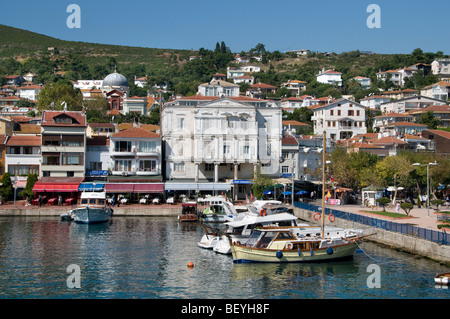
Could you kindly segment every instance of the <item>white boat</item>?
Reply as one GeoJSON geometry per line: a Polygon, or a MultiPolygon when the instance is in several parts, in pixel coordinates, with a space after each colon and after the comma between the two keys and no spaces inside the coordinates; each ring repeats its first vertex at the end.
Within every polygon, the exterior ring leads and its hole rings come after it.
{"type": "Polygon", "coordinates": [[[449,285],[450,283],[450,272],[446,273],[444,273],[436,275],[436,277],[434,279],[435,283],[439,285],[449,285]]]}
{"type": "Polygon", "coordinates": [[[85,223],[87,224],[104,222],[109,221],[113,213],[112,209],[106,205],[106,192],[83,192],[81,194],[78,206],[75,209],[71,210],[70,214],[75,222],[80,223],[85,223]]]}
{"type": "Polygon", "coordinates": [[[222,233],[217,229],[204,225],[201,225],[205,228],[205,233],[198,244],[199,247],[207,249],[213,249],[220,239],[222,235],[222,233]]]}
{"type": "Polygon", "coordinates": [[[220,223],[231,221],[238,217],[238,214],[232,203],[222,196],[213,196],[205,199],[204,202],[206,202],[208,206],[202,213],[201,216],[203,222],[207,222],[220,223]]]}

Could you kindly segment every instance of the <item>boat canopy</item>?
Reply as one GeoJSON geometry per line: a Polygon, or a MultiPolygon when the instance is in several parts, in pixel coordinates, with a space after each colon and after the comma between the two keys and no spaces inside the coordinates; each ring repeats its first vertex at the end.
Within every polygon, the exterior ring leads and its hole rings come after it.
{"type": "Polygon", "coordinates": [[[247,225],[247,224],[266,223],[271,223],[296,220],[298,219],[297,217],[291,214],[287,213],[277,213],[279,214],[275,214],[264,216],[248,216],[248,218],[243,218],[245,219],[224,223],[227,225],[235,228],[247,225]]]}

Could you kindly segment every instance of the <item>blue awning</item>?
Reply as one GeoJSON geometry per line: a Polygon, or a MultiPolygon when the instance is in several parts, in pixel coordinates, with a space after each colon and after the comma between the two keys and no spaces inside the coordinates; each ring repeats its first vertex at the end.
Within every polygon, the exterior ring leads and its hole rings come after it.
{"type": "Polygon", "coordinates": [[[82,191],[80,192],[87,191],[103,191],[103,190],[105,183],[94,183],[90,182],[92,183],[81,183],[79,186],[78,191],[82,191]]]}

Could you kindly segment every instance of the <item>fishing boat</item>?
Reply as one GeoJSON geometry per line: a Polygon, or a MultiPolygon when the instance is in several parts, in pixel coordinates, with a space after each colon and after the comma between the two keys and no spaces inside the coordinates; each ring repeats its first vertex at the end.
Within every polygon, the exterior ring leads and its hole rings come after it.
{"type": "Polygon", "coordinates": [[[178,215],[178,220],[181,222],[194,222],[198,221],[197,204],[196,202],[184,202],[186,203],[182,203],[182,210],[179,216],[178,215]]]}
{"type": "Polygon", "coordinates": [[[238,215],[238,214],[232,203],[222,196],[213,196],[207,198],[203,201],[207,203],[207,207],[203,211],[201,215],[202,221],[205,222],[218,223],[222,223],[234,220],[238,215]]]}
{"type": "MultiPolygon", "coordinates": [[[[249,238],[242,243],[238,240],[234,241],[230,240],[231,250],[234,263],[249,262],[275,262],[280,263],[326,261],[353,257],[357,250],[359,242],[363,237],[362,235],[363,231],[356,229],[346,229],[334,227],[325,228],[325,165],[322,166],[322,210],[323,214],[319,214],[322,221],[321,227],[316,226],[310,227],[276,227],[270,226],[260,227],[253,229],[249,238]]],[[[326,148],[326,133],[323,131],[323,159],[322,164],[326,162],[325,152],[326,148]]]]}
{"type": "Polygon", "coordinates": [[[205,233],[198,244],[199,247],[206,249],[213,249],[220,239],[222,235],[222,231],[221,233],[217,228],[213,228],[206,225],[202,224],[205,230],[205,233]]]}
{"type": "Polygon", "coordinates": [[[82,192],[80,198],[79,203],[75,209],[71,210],[70,214],[75,222],[88,224],[105,222],[109,220],[113,214],[113,210],[106,205],[106,192],[82,192]]]}
{"type": "Polygon", "coordinates": [[[450,281],[450,272],[445,273],[439,274],[434,278],[435,283],[441,285],[449,285],[450,281]]]}

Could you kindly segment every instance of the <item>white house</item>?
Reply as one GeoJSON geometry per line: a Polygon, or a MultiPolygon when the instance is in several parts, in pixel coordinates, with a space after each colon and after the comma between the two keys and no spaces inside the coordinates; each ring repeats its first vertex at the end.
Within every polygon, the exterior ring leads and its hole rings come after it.
{"type": "Polygon", "coordinates": [[[409,110],[413,110],[417,109],[424,108],[431,105],[438,105],[447,104],[443,100],[417,95],[419,96],[414,96],[397,100],[395,100],[383,103],[379,106],[382,113],[401,113],[405,112],[409,110]]]}
{"type": "Polygon", "coordinates": [[[442,81],[439,82],[423,88],[421,91],[421,95],[445,101],[449,98],[450,88],[450,82],[442,81]]]}
{"type": "Polygon", "coordinates": [[[234,67],[227,67],[227,77],[228,79],[238,77],[244,76],[245,74],[245,72],[241,69],[237,69],[234,67]]]}
{"type": "Polygon", "coordinates": [[[252,76],[247,76],[243,75],[245,76],[235,77],[233,78],[233,82],[236,84],[245,83],[251,85],[255,84],[254,83],[254,77],[252,76]]]}
{"type": "Polygon", "coordinates": [[[282,113],[281,108],[264,100],[240,97],[211,99],[193,97],[192,101],[184,99],[165,104],[161,114],[161,125],[162,137],[165,144],[166,180],[203,181],[207,180],[214,183],[225,182],[237,184],[233,191],[236,196],[242,196],[245,192],[249,195],[251,182],[243,183],[233,181],[250,180],[255,172],[275,177],[279,176],[279,161],[281,154],[282,113]]]}
{"type": "Polygon", "coordinates": [[[400,122],[412,122],[413,118],[413,116],[407,113],[388,113],[383,115],[375,116],[374,119],[373,124],[373,128],[374,130],[378,128],[378,129],[383,130],[383,127],[389,126],[395,123],[400,122]]]}
{"type": "Polygon", "coordinates": [[[137,78],[135,75],[134,84],[138,87],[143,88],[147,83],[147,79],[146,75],[145,77],[141,77],[137,78]]]}
{"type": "Polygon", "coordinates": [[[439,75],[441,79],[450,79],[450,58],[440,58],[442,59],[437,59],[432,62],[431,67],[432,73],[436,75],[439,75]]]}
{"type": "Polygon", "coordinates": [[[350,100],[344,99],[341,99],[325,105],[320,105],[311,107],[314,113],[311,119],[314,124],[314,134],[321,136],[325,130],[327,136],[333,140],[340,140],[350,138],[355,135],[361,134],[365,134],[367,131],[365,123],[365,107],[360,104],[350,100]]]}
{"type": "Polygon", "coordinates": [[[281,84],[281,87],[286,87],[291,93],[292,94],[296,95],[300,95],[302,91],[306,90],[306,86],[307,82],[298,80],[289,80],[288,82],[281,84]]]}
{"type": "Polygon", "coordinates": [[[358,77],[353,77],[352,79],[361,85],[362,89],[366,89],[370,88],[371,84],[371,79],[367,77],[357,76],[358,77]]]}
{"type": "Polygon", "coordinates": [[[42,91],[43,87],[38,85],[31,85],[27,86],[19,87],[16,94],[21,98],[23,98],[27,99],[31,101],[37,101],[39,93],[42,91]]]}
{"type": "Polygon", "coordinates": [[[254,73],[259,72],[261,71],[260,67],[251,65],[247,65],[245,66],[241,66],[241,68],[240,68],[243,72],[248,73],[254,73]]]}
{"type": "Polygon", "coordinates": [[[317,81],[321,83],[334,85],[337,86],[342,86],[342,73],[334,70],[326,70],[326,72],[323,68],[322,70],[316,77],[317,81]]]}
{"type": "Polygon", "coordinates": [[[103,80],[79,80],[73,83],[74,88],[77,88],[81,90],[85,89],[88,90],[93,89],[91,88],[101,89],[103,85],[103,80]]]}
{"type": "Polygon", "coordinates": [[[379,109],[381,104],[387,102],[391,101],[391,98],[386,96],[380,95],[372,95],[370,96],[369,96],[360,100],[360,104],[369,108],[378,109],[379,109]]]}
{"type": "Polygon", "coordinates": [[[397,70],[389,70],[387,71],[381,71],[377,73],[376,74],[378,80],[386,81],[389,80],[396,86],[402,86],[403,84],[403,77],[402,79],[403,73],[397,70]]]}
{"type": "Polygon", "coordinates": [[[198,90],[198,95],[209,96],[230,97],[235,96],[233,97],[239,96],[240,86],[236,84],[230,83],[226,81],[220,80],[212,80],[212,81],[205,83],[199,85],[198,90]]]}

